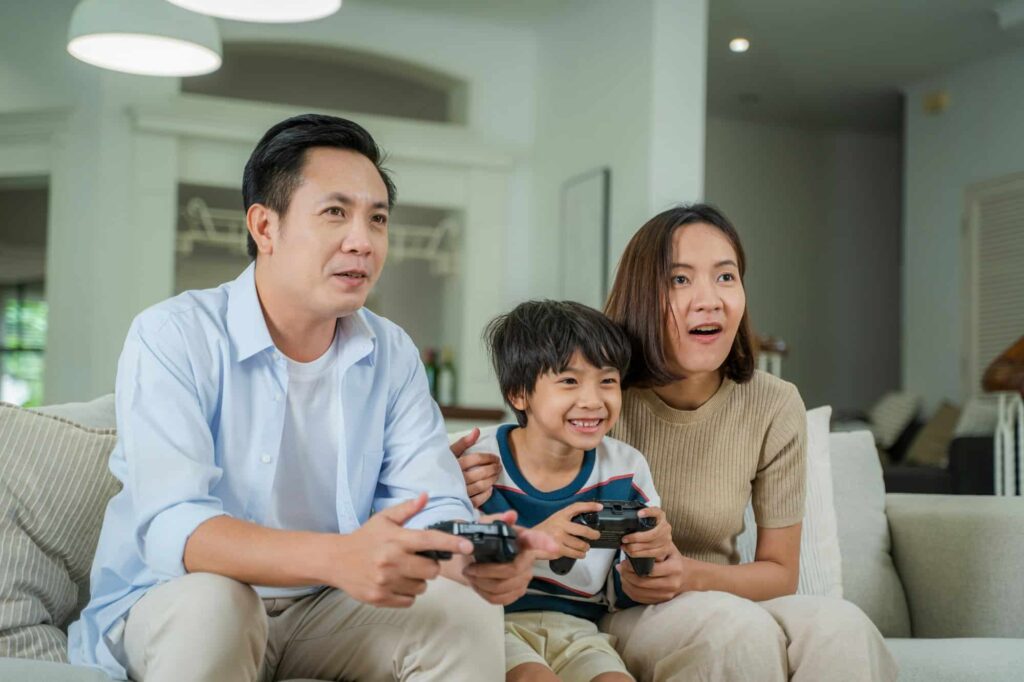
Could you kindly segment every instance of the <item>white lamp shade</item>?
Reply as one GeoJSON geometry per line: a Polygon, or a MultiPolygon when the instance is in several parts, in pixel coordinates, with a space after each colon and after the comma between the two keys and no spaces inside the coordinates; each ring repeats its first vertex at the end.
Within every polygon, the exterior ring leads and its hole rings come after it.
{"type": "Polygon", "coordinates": [[[68,52],[81,61],[104,68],[134,74],[158,76],[189,76],[209,73],[218,69],[222,62],[221,43],[216,23],[212,18],[183,10],[163,0],[82,0],[73,11],[68,33],[68,52]]]}
{"type": "Polygon", "coordinates": [[[188,10],[226,19],[266,23],[282,23],[310,21],[323,18],[337,12],[342,5],[342,0],[167,0],[172,3],[188,10]]]}

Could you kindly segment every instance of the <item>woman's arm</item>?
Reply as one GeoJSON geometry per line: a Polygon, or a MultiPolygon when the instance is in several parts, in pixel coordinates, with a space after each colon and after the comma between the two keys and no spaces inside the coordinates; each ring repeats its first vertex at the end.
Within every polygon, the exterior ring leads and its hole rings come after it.
{"type": "Polygon", "coordinates": [[[645,604],[660,603],[687,591],[722,591],[756,601],[761,601],[795,593],[798,584],[800,540],[802,523],[782,528],[758,528],[758,539],[754,562],[740,565],[720,565],[686,558],[675,549],[669,558],[656,564],[649,577],[637,577],[628,561],[620,564],[623,590],[634,601],[645,604]]]}

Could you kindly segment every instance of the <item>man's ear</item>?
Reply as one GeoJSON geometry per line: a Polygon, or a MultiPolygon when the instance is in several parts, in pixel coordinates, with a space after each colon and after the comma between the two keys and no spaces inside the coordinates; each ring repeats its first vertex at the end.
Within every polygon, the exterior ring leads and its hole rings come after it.
{"type": "Polygon", "coordinates": [[[274,238],[278,235],[278,217],[277,213],[263,204],[255,203],[250,206],[246,214],[247,229],[255,242],[259,252],[269,256],[273,251],[274,238]]]}

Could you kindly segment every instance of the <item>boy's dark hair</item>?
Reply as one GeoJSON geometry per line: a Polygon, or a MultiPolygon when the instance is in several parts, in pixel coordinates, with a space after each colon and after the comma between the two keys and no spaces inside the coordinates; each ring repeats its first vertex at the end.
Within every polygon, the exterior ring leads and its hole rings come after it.
{"type": "Polygon", "coordinates": [[[527,415],[513,406],[510,397],[532,393],[539,377],[549,372],[560,372],[566,369],[574,353],[579,352],[594,366],[600,368],[613,367],[623,378],[629,366],[631,351],[629,339],[623,330],[597,310],[573,301],[538,300],[522,303],[509,312],[494,319],[487,325],[484,335],[504,399],[515,414],[520,427],[527,424],[527,415]]]}
{"type": "MultiPolygon", "coordinates": [[[[387,190],[389,208],[394,206],[397,190],[387,170],[382,167],[384,155],[372,137],[364,128],[349,120],[333,116],[317,114],[303,114],[285,120],[271,127],[256,145],[245,166],[242,185],[244,208],[247,212],[250,206],[257,203],[265,205],[281,216],[286,213],[293,193],[300,182],[307,148],[328,147],[351,150],[368,158],[376,167],[387,190]]],[[[258,250],[250,234],[246,239],[249,257],[255,260],[258,250]]]]}

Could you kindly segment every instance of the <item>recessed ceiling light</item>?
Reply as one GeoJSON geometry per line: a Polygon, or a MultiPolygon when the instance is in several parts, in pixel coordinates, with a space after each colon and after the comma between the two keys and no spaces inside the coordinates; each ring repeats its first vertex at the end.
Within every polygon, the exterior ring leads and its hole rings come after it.
{"type": "Polygon", "coordinates": [[[733,38],[729,43],[729,49],[735,53],[744,53],[749,49],[750,45],[749,40],[741,37],[733,38]]]}
{"type": "Polygon", "coordinates": [[[174,4],[189,10],[225,19],[266,23],[304,22],[321,19],[338,11],[342,5],[342,0],[168,0],[174,4]]]}

